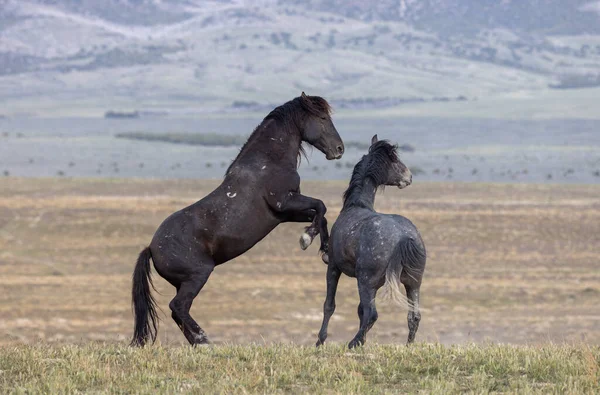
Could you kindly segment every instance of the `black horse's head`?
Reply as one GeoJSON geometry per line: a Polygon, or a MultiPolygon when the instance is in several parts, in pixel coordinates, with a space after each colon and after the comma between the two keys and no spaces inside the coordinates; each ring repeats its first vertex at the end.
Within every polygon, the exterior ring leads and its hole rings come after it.
{"type": "Polygon", "coordinates": [[[379,141],[377,135],[374,135],[371,141],[371,145],[369,149],[369,156],[374,156],[371,165],[375,171],[378,185],[396,186],[401,189],[406,187],[412,183],[412,173],[404,163],[398,158],[397,147],[385,140],[379,141]]]}
{"type": "Polygon", "coordinates": [[[303,91],[301,96],[295,100],[299,100],[302,107],[305,111],[306,116],[303,119],[303,124],[299,125],[302,132],[302,140],[317,148],[317,149],[325,154],[328,160],[337,159],[341,158],[344,152],[344,144],[333,123],[330,116],[330,107],[326,100],[317,96],[307,96],[303,91]]]}

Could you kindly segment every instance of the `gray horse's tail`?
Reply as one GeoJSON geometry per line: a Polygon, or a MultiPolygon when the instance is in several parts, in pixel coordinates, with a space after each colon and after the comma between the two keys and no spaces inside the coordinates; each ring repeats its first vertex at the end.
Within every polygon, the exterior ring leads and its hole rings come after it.
{"type": "Polygon", "coordinates": [[[390,300],[398,305],[412,307],[410,302],[401,290],[401,278],[402,272],[417,284],[420,284],[424,272],[426,259],[426,252],[423,243],[416,241],[412,236],[399,242],[394,251],[391,257],[386,270],[385,282],[382,293],[382,298],[390,300]]]}

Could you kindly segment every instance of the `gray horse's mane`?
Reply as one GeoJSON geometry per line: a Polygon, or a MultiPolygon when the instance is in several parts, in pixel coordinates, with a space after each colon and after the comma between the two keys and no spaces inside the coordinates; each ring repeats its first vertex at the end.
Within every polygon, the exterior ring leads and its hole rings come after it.
{"type": "Polygon", "coordinates": [[[355,165],[349,186],[343,195],[343,208],[354,206],[364,207],[362,196],[363,187],[366,179],[371,179],[379,189],[386,181],[387,171],[393,163],[398,161],[397,145],[393,145],[387,140],[379,140],[369,148],[369,153],[366,155],[355,165]]]}

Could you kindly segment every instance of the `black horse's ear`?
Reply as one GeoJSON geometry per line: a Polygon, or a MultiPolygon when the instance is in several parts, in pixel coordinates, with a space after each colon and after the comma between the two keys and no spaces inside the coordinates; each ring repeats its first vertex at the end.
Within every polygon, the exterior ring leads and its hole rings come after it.
{"type": "Polygon", "coordinates": [[[371,142],[371,146],[372,145],[378,142],[378,137],[376,133],[372,138],[371,142]]]}
{"type": "Polygon", "coordinates": [[[306,100],[307,98],[308,100],[308,96],[304,93],[304,90],[301,94],[301,98],[306,100]]]}

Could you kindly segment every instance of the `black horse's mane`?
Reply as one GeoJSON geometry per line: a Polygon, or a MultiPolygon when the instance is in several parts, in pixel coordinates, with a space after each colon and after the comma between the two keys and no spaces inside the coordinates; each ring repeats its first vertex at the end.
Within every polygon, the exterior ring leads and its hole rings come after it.
{"type": "Polygon", "coordinates": [[[298,97],[274,109],[265,117],[263,122],[271,119],[284,123],[287,127],[291,127],[290,122],[298,120],[298,117],[307,113],[314,116],[321,117],[329,117],[331,112],[331,108],[328,102],[320,96],[305,96],[305,98],[302,97],[298,97]]]}
{"type": "Polygon", "coordinates": [[[355,166],[351,178],[349,186],[343,195],[343,208],[354,206],[364,206],[361,197],[365,179],[371,179],[377,187],[381,187],[386,182],[387,170],[391,165],[399,160],[397,150],[397,145],[392,145],[388,140],[381,140],[373,144],[369,149],[369,153],[362,158],[355,166]]]}
{"type": "MultiPolygon", "coordinates": [[[[289,133],[297,131],[298,125],[304,118],[307,114],[321,118],[330,117],[331,112],[331,108],[329,104],[324,98],[317,96],[309,96],[303,95],[287,102],[279,106],[272,110],[254,130],[242,147],[240,151],[227,170],[225,174],[228,174],[231,168],[236,161],[238,157],[242,154],[249,144],[256,136],[257,132],[264,124],[270,120],[274,121],[282,127],[289,133]]],[[[298,165],[302,156],[306,157],[305,147],[301,144],[298,156],[298,165]]]]}

